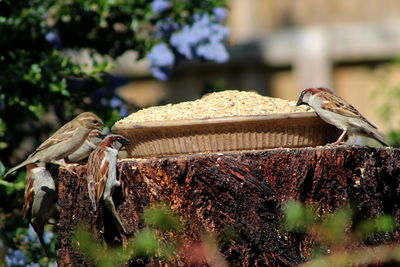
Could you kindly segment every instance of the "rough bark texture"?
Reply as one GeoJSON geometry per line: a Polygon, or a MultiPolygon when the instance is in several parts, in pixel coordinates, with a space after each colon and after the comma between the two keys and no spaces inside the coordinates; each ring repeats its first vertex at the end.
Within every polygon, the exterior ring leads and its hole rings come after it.
{"type": "MultiPolygon", "coordinates": [[[[220,243],[220,251],[232,266],[275,266],[294,265],[306,261],[310,256],[310,249],[312,242],[308,236],[288,234],[280,230],[279,223],[282,216],[281,207],[286,200],[295,199],[316,205],[321,213],[331,212],[351,201],[355,202],[361,218],[385,213],[393,214],[399,226],[400,220],[400,149],[380,149],[364,147],[319,147],[314,149],[279,149],[255,152],[216,154],[202,154],[179,157],[120,161],[118,165],[122,187],[114,193],[114,199],[119,213],[127,231],[132,234],[144,226],[141,218],[142,210],[153,203],[165,202],[188,222],[187,230],[180,238],[185,240],[185,245],[189,250],[200,241],[200,235],[205,231],[211,232],[218,236],[227,229],[234,229],[240,236],[220,243]]],[[[58,257],[60,266],[69,264],[82,266],[90,265],[74,248],[71,243],[71,235],[75,227],[82,222],[89,224],[97,234],[97,238],[111,244],[115,243],[117,234],[109,215],[102,208],[95,214],[90,206],[85,178],[86,170],[84,165],[71,168],[76,172],[76,176],[61,168],[59,190],[60,218],[58,257]]],[[[377,235],[365,245],[373,245],[385,243],[399,243],[400,239],[399,228],[393,236],[377,235]]],[[[168,264],[186,266],[194,263],[191,253],[182,253],[179,258],[168,264]]],[[[141,263],[150,266],[159,266],[164,262],[152,259],[141,263]]]]}

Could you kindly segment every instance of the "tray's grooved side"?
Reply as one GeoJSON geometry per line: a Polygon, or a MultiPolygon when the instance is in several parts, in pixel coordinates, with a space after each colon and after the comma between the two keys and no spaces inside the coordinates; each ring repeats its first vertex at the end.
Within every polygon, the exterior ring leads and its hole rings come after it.
{"type": "Polygon", "coordinates": [[[274,116],[265,116],[265,120],[259,116],[249,116],[247,121],[242,116],[236,120],[232,118],[221,120],[200,120],[204,123],[199,123],[199,120],[185,121],[186,125],[181,121],[174,124],[169,121],[166,125],[152,123],[149,127],[131,125],[131,128],[119,124],[114,126],[112,131],[127,137],[134,143],[126,149],[128,153],[131,157],[156,157],[197,153],[222,152],[249,150],[260,150],[281,147],[302,147],[324,145],[337,139],[340,133],[338,129],[333,126],[326,123],[312,113],[304,115],[279,114],[273,120],[274,116]]]}

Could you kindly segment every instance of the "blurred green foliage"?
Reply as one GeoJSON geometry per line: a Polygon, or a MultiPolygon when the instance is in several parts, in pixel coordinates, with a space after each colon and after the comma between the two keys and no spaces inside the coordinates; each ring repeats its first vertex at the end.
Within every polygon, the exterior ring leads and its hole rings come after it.
{"type": "Polygon", "coordinates": [[[169,207],[165,205],[160,205],[146,209],[143,215],[144,217],[145,223],[152,227],[157,229],[164,230],[176,231],[176,232],[180,231],[182,225],[181,224],[179,219],[177,215],[173,214],[169,207]]]}
{"type": "MultiPolygon", "coordinates": [[[[348,263],[362,264],[364,260],[361,256],[355,263],[353,255],[349,255],[345,250],[350,246],[360,244],[360,242],[367,240],[375,235],[380,233],[387,234],[392,234],[395,230],[396,223],[392,216],[384,214],[373,218],[364,219],[359,222],[355,221],[356,211],[348,205],[332,213],[321,216],[318,215],[314,206],[306,205],[297,201],[288,201],[283,208],[282,228],[289,232],[301,233],[309,235],[315,240],[314,247],[312,254],[313,260],[305,264],[308,266],[353,266],[348,263]],[[333,261],[338,260],[338,262],[331,262],[333,257],[333,261]],[[340,260],[340,265],[331,265],[337,264],[340,260]],[[331,257],[327,256],[332,253],[331,257]]],[[[377,254],[375,258],[371,258],[369,263],[381,262],[386,260],[385,255],[377,254]]]]}
{"type": "MultiPolygon", "coordinates": [[[[185,230],[187,226],[187,222],[174,212],[165,204],[156,204],[145,209],[142,216],[144,227],[136,232],[125,244],[119,247],[109,247],[102,245],[99,241],[95,239],[92,230],[85,226],[81,226],[76,229],[73,235],[73,244],[75,244],[75,248],[80,250],[88,261],[99,267],[128,265],[134,266],[140,262],[141,265],[152,259],[158,260],[172,266],[178,263],[182,264],[179,260],[179,255],[187,255],[184,253],[190,253],[190,257],[195,257],[194,266],[206,262],[211,266],[219,266],[224,267],[228,265],[225,259],[219,250],[220,239],[208,232],[199,233],[201,242],[190,243],[188,248],[185,243],[185,230]]],[[[237,230],[229,229],[231,233],[237,230]]]]}
{"type": "Polygon", "coordinates": [[[396,77],[398,74],[398,69],[400,65],[400,56],[397,56],[388,67],[383,76],[380,87],[376,91],[373,96],[381,100],[378,111],[384,123],[388,125],[395,125],[396,128],[390,129],[387,135],[388,140],[389,144],[393,147],[400,147],[400,121],[398,116],[393,116],[393,114],[397,114],[400,109],[400,84],[393,84],[391,77],[396,77]]]}
{"type": "Polygon", "coordinates": [[[306,232],[311,224],[312,224],[316,217],[311,206],[306,206],[299,202],[295,201],[290,201],[285,204],[283,208],[284,218],[283,226],[286,231],[295,232],[306,232]]]}
{"type": "MultiPolygon", "coordinates": [[[[110,76],[107,72],[113,67],[112,60],[128,50],[136,51],[139,59],[143,58],[155,43],[170,37],[157,35],[155,29],[156,22],[170,17],[180,24],[191,23],[196,12],[211,12],[212,7],[226,5],[226,0],[189,1],[173,0],[173,7],[168,12],[154,13],[151,8],[152,1],[144,0],[115,0],[111,1],[77,0],[66,1],[48,0],[0,0],[0,176],[7,169],[20,162],[36,147],[60,126],[82,111],[94,111],[110,126],[121,117],[118,108],[102,104],[102,99],[94,96],[101,89],[110,86],[110,76]],[[71,52],[84,50],[89,51],[89,62],[78,62],[71,57],[71,52]]],[[[18,250],[22,245],[21,240],[16,238],[27,226],[22,218],[23,192],[25,181],[25,174],[22,169],[18,174],[0,180],[0,255],[4,255],[10,250],[18,250]]],[[[23,249],[29,264],[37,250],[23,249]]],[[[24,246],[35,246],[35,241],[24,243],[24,246]]],[[[103,98],[110,100],[111,96],[101,92],[103,98]]],[[[41,266],[48,266],[47,263],[40,262],[41,266]]],[[[52,245],[57,241],[53,238],[52,245]]]]}
{"type": "Polygon", "coordinates": [[[74,234],[74,243],[78,249],[82,251],[86,257],[100,267],[111,266],[119,266],[139,258],[146,258],[157,257],[167,261],[176,254],[176,244],[172,241],[165,238],[167,232],[178,233],[183,226],[183,221],[164,204],[160,204],[152,207],[147,208],[144,212],[143,217],[146,227],[138,231],[129,241],[126,247],[112,248],[103,246],[92,237],[91,230],[84,226],[79,227],[74,234]]]}

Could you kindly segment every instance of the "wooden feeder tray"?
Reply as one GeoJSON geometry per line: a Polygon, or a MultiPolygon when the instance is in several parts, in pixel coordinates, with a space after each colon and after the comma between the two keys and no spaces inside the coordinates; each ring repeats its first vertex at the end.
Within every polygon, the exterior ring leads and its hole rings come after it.
{"type": "Polygon", "coordinates": [[[238,151],[261,150],[283,147],[289,148],[312,147],[323,145],[336,141],[341,132],[335,127],[326,123],[313,112],[305,112],[301,113],[283,113],[279,114],[244,116],[203,119],[181,120],[115,124],[112,128],[113,132],[124,136],[133,142],[126,149],[130,157],[139,158],[171,156],[198,153],[208,153],[238,151]]]}

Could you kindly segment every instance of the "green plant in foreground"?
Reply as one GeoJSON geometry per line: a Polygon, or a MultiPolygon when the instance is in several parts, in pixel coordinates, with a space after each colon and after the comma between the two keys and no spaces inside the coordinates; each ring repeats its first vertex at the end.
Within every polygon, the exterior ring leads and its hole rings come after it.
{"type": "MultiPolygon", "coordinates": [[[[179,262],[179,256],[190,254],[188,260],[190,264],[201,265],[206,263],[212,266],[219,266],[224,267],[229,265],[219,250],[219,244],[220,242],[214,234],[205,232],[199,235],[199,240],[188,244],[183,237],[186,229],[186,225],[183,219],[176,214],[165,204],[158,204],[144,210],[142,217],[146,227],[136,232],[134,236],[127,243],[125,247],[112,248],[102,245],[94,238],[92,233],[87,226],[81,226],[74,232],[73,243],[77,249],[83,252],[86,258],[99,267],[112,266],[119,266],[131,263],[135,264],[137,260],[157,259],[167,263],[174,263],[179,262]]],[[[231,229],[227,229],[230,233],[225,237],[229,238],[232,237],[235,230],[231,229]]]]}
{"type": "Polygon", "coordinates": [[[303,204],[297,201],[289,201],[283,208],[283,218],[282,225],[284,229],[290,232],[304,233],[310,235],[315,242],[314,245],[313,259],[302,265],[307,266],[351,266],[357,264],[370,264],[378,262],[383,262],[391,260],[396,260],[400,261],[400,246],[395,247],[391,247],[383,245],[374,247],[362,248],[349,251],[345,250],[352,245],[357,245],[371,237],[375,234],[389,234],[393,232],[396,224],[393,218],[388,215],[381,215],[375,218],[367,219],[357,223],[352,220],[355,215],[355,211],[347,205],[333,213],[322,216],[317,216],[315,207],[303,204]]]}
{"type": "Polygon", "coordinates": [[[143,217],[144,221],[147,227],[138,231],[133,238],[130,239],[126,247],[112,248],[103,246],[96,241],[88,228],[85,226],[78,227],[74,234],[74,245],[79,249],[99,267],[112,266],[118,266],[138,258],[145,258],[158,257],[167,261],[174,256],[175,250],[174,244],[164,238],[166,232],[178,233],[182,226],[182,222],[166,205],[158,205],[144,210],[143,217]]]}

